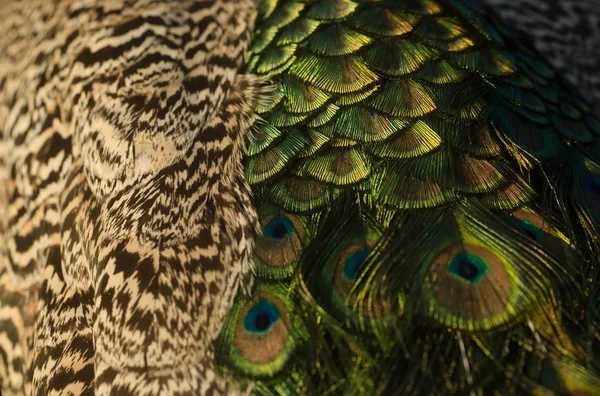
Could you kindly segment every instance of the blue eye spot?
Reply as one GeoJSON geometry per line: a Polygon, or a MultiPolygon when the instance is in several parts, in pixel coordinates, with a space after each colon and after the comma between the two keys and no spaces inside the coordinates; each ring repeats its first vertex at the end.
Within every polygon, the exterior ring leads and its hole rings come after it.
{"type": "Polygon", "coordinates": [[[254,333],[263,333],[267,332],[280,317],[279,312],[274,304],[266,300],[261,299],[249,310],[244,319],[244,326],[247,331],[254,333]]]}
{"type": "Polygon", "coordinates": [[[448,266],[448,271],[452,274],[471,283],[476,283],[482,279],[488,270],[488,267],[484,260],[477,256],[469,253],[460,253],[451,260],[448,266]]]}
{"type": "Polygon", "coordinates": [[[583,181],[584,187],[584,188],[588,191],[595,194],[600,195],[600,179],[591,175],[586,175],[583,181]]]}
{"type": "Polygon", "coordinates": [[[526,234],[532,239],[538,242],[542,242],[544,235],[541,229],[528,220],[521,220],[523,219],[519,220],[519,225],[522,231],[526,234]]]}
{"type": "Polygon", "coordinates": [[[372,250],[370,247],[365,247],[353,253],[346,261],[343,268],[344,275],[347,279],[351,281],[355,281],[358,270],[360,266],[372,250]]]}
{"type": "Polygon", "coordinates": [[[291,221],[286,217],[282,215],[279,215],[270,220],[262,229],[263,235],[270,239],[281,240],[287,237],[292,234],[295,230],[293,225],[291,221]]]}

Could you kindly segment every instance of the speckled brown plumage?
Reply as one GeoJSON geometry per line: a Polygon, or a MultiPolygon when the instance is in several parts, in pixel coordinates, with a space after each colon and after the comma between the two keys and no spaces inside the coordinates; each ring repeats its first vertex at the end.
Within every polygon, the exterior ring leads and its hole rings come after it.
{"type": "Polygon", "coordinates": [[[251,123],[251,111],[260,91],[258,79],[238,73],[250,38],[253,4],[249,1],[118,1],[104,2],[67,0],[58,2],[11,1],[0,4],[0,53],[0,84],[2,91],[0,106],[2,203],[4,241],[1,260],[0,309],[0,382],[5,394],[77,394],[92,390],[99,394],[204,394],[245,392],[243,387],[232,388],[215,376],[212,345],[237,291],[252,284],[249,256],[256,221],[240,166],[241,147],[251,123]]]}

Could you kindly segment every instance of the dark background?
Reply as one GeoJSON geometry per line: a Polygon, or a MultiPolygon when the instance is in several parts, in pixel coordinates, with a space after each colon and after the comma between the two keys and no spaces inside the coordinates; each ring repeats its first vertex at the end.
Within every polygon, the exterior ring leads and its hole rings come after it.
{"type": "Polygon", "coordinates": [[[534,45],[561,73],[566,81],[578,89],[590,105],[600,112],[600,0],[483,0],[492,6],[493,10],[507,22],[520,30],[530,37],[534,45]]]}

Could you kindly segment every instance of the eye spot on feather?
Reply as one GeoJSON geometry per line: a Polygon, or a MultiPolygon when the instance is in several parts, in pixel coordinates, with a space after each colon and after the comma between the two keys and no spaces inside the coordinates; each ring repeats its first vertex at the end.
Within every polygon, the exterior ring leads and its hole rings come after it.
{"type": "Polygon", "coordinates": [[[216,342],[217,354],[220,364],[231,366],[249,376],[272,376],[281,371],[293,355],[301,340],[306,340],[307,332],[304,322],[295,312],[295,302],[291,300],[287,289],[280,284],[276,285],[268,285],[263,283],[257,285],[254,295],[250,298],[239,298],[230,311],[226,321],[216,342]]]}
{"type": "Polygon", "coordinates": [[[285,316],[287,312],[285,304],[276,296],[269,293],[261,293],[252,300],[242,306],[238,318],[233,342],[236,350],[245,360],[254,364],[263,365],[273,363],[286,347],[290,339],[290,326],[289,319],[285,316]]]}
{"type": "Polygon", "coordinates": [[[519,226],[524,233],[529,237],[535,241],[540,242],[543,240],[544,234],[542,230],[537,226],[530,221],[521,219],[519,221],[519,226]]]}
{"type": "Polygon", "coordinates": [[[352,282],[356,281],[358,270],[360,266],[372,250],[370,247],[366,247],[353,253],[346,261],[343,268],[343,272],[346,279],[352,282]]]}
{"type": "Polygon", "coordinates": [[[280,317],[279,312],[274,304],[266,300],[262,299],[248,311],[244,320],[244,325],[245,329],[253,333],[266,333],[280,317]]]}
{"type": "Polygon", "coordinates": [[[461,242],[452,245],[442,251],[434,257],[429,268],[427,281],[431,299],[427,299],[428,310],[435,317],[448,325],[463,327],[482,326],[491,325],[492,321],[501,319],[510,303],[512,284],[512,278],[507,268],[508,264],[497,253],[483,246],[461,242]]]}
{"type": "Polygon", "coordinates": [[[287,237],[292,234],[295,230],[293,225],[291,221],[286,217],[281,215],[275,217],[266,224],[262,229],[264,235],[268,238],[277,240],[281,240],[287,237]]]}
{"type": "Polygon", "coordinates": [[[517,229],[539,244],[561,262],[566,262],[570,249],[571,251],[567,238],[563,235],[548,222],[539,215],[528,209],[520,209],[513,212],[509,220],[509,224],[517,229]]]}
{"type": "MultiPolygon", "coordinates": [[[[391,313],[392,309],[388,300],[380,294],[364,294],[364,285],[356,285],[357,281],[367,272],[377,265],[377,256],[372,257],[367,264],[367,260],[372,253],[377,241],[373,239],[358,238],[348,244],[338,251],[324,270],[331,267],[334,287],[331,297],[331,304],[344,315],[350,314],[373,319],[381,318],[391,313]]],[[[331,283],[324,283],[322,287],[326,287],[331,283]]]]}
{"type": "Polygon", "coordinates": [[[278,212],[260,217],[261,228],[262,234],[257,237],[254,253],[254,259],[258,276],[281,279],[292,275],[296,264],[301,256],[303,248],[307,242],[307,235],[304,223],[299,217],[283,212],[278,212]]]}
{"type": "Polygon", "coordinates": [[[349,295],[358,276],[361,266],[372,250],[371,246],[374,242],[365,243],[365,240],[359,240],[349,245],[339,252],[334,265],[335,270],[334,275],[334,282],[335,288],[342,299],[346,299],[349,295]]]}
{"type": "Polygon", "coordinates": [[[453,258],[449,263],[448,268],[449,272],[454,275],[471,283],[477,283],[484,277],[487,271],[487,265],[484,260],[475,255],[467,253],[462,253],[453,258]]]}

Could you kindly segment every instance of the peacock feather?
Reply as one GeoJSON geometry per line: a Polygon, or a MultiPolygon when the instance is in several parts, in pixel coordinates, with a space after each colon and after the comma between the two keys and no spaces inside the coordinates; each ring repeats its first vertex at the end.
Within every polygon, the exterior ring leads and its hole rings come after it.
{"type": "Polygon", "coordinates": [[[504,24],[478,0],[0,0],[0,378],[0,393],[6,395],[335,395],[473,394],[600,395],[600,123],[591,97],[580,97],[565,81],[575,73],[549,65],[522,34],[504,24]]]}
{"type": "Polygon", "coordinates": [[[244,160],[245,176],[252,189],[261,229],[254,248],[255,283],[250,294],[240,293],[217,342],[217,356],[224,375],[255,382],[255,392],[262,395],[323,394],[600,394],[600,151],[600,122],[583,99],[572,93],[546,61],[478,2],[462,0],[260,0],[246,70],[272,82],[272,91],[256,110],[258,115],[244,160]]]}

